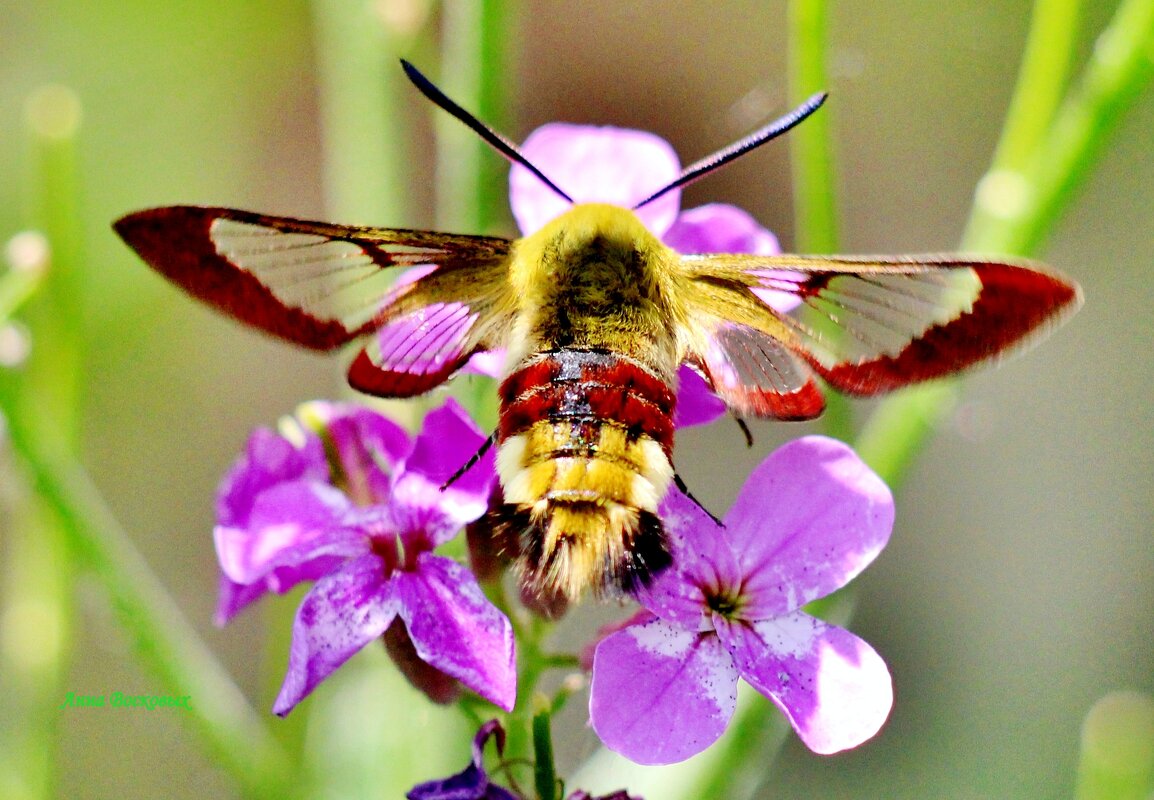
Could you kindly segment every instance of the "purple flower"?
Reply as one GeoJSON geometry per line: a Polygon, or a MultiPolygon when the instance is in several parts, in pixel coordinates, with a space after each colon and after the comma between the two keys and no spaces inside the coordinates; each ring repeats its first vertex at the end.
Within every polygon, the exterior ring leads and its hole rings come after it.
{"type": "MultiPolygon", "coordinates": [[[[521,147],[525,157],[577,202],[600,202],[630,207],[680,176],[679,158],[668,143],[652,133],[630,129],[550,123],[532,132],[521,147]]],[[[779,254],[778,240],[742,209],[726,204],[710,204],[681,212],[679,188],[636,211],[639,217],[664,243],[684,254],[721,253],[779,254]]],[[[571,206],[522,166],[515,164],[510,173],[510,204],[523,235],[529,235],[571,206]]],[[[690,368],[682,366],[675,422],[680,426],[708,423],[724,413],[725,405],[708,388],[703,378],[690,368]]],[[[796,298],[786,295],[767,296],[762,297],[784,312],[797,305],[796,298]]]]}
{"type": "Polygon", "coordinates": [[[504,752],[505,731],[497,720],[491,720],[479,729],[473,740],[471,762],[463,771],[446,779],[430,781],[413,787],[405,796],[410,800],[519,800],[518,796],[498,785],[491,783],[483,765],[483,749],[489,737],[495,737],[495,745],[499,755],[504,752]]]}
{"type": "Polygon", "coordinates": [[[459,563],[431,552],[485,512],[495,478],[492,457],[486,458],[442,492],[439,487],[478,449],[485,439],[462,409],[452,400],[426,416],[421,434],[412,442],[400,427],[369,408],[342,404],[310,403],[283,425],[281,434],[259,429],[220,489],[215,540],[223,575],[218,620],[224,622],[266,592],[284,593],[302,581],[317,581],[302,602],[295,621],[288,671],[273,711],[285,715],[333,671],[367,643],[382,636],[405,675],[434,699],[451,700],[456,680],[507,711],[513,707],[516,683],[512,628],[506,617],[485,598],[474,576],[459,563]]]}
{"type": "Polygon", "coordinates": [[[849,632],[804,614],[801,607],[844,586],[876,557],[888,540],[893,520],[893,500],[886,486],[844,443],[813,435],[787,444],[769,456],[751,475],[721,528],[680,493],[672,493],[663,503],[663,517],[673,541],[674,565],[640,598],[650,615],[602,640],[594,655],[590,708],[592,726],[608,747],[643,765],[680,762],[706,748],[722,734],[734,710],[739,676],[777,705],[809,748],[823,755],[854,747],[876,734],[892,706],[892,685],[885,663],[869,645],[849,632]]]}
{"type": "MultiPolygon", "coordinates": [[[[521,800],[520,796],[501,786],[491,782],[483,764],[483,750],[489,738],[495,738],[495,745],[499,756],[504,753],[505,731],[498,720],[491,720],[480,728],[474,738],[472,746],[472,760],[463,771],[445,779],[429,781],[413,787],[405,796],[410,800],[521,800]]],[[[622,790],[596,798],[591,797],[586,791],[578,790],[568,796],[568,800],[644,800],[639,797],[632,797],[622,790]]]]}

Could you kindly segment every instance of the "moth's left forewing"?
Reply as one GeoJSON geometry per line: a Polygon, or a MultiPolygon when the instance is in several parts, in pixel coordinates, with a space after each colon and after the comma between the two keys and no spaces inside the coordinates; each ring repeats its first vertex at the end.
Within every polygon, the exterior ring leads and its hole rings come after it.
{"type": "Polygon", "coordinates": [[[317,349],[333,349],[369,331],[375,325],[389,288],[401,269],[417,265],[447,263],[484,265],[501,262],[511,245],[507,240],[409,230],[340,225],[215,207],[177,206],[144,210],[117,220],[115,230],[150,266],[194,296],[252,326],[292,342],[317,349]]]}
{"type": "Polygon", "coordinates": [[[409,396],[426,391],[447,379],[475,350],[488,344],[498,327],[493,317],[501,307],[511,241],[499,238],[410,230],[341,225],[260,214],[227,208],[176,206],[136,212],[117,221],[115,229],[153,268],[195,296],[247,324],[299,345],[329,350],[364,335],[368,343],[350,368],[350,381],[357,389],[384,396],[409,396]]]}
{"type": "MultiPolygon", "coordinates": [[[[1076,284],[1036,264],[937,256],[900,258],[719,255],[684,258],[683,264],[695,283],[700,317],[718,316],[710,307],[739,312],[736,316],[723,314],[713,330],[726,333],[725,321],[748,337],[747,328],[776,341],[841,391],[868,396],[951,374],[1014,351],[1039,338],[1078,307],[1082,299],[1076,284]]],[[[719,337],[715,335],[697,348],[715,346],[719,337]]]]}

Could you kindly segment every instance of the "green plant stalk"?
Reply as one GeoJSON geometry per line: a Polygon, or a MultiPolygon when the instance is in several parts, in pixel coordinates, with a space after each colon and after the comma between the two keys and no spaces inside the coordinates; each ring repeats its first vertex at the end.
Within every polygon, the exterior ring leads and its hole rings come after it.
{"type": "Polygon", "coordinates": [[[1149,0],[1124,0],[1100,37],[1078,83],[1058,109],[1052,125],[1029,155],[1023,159],[1021,169],[992,172],[981,181],[962,245],[965,250],[1003,252],[1026,255],[1035,253],[1093,164],[1125,110],[1129,108],[1154,75],[1154,3],[1149,0]]]}
{"type": "Polygon", "coordinates": [[[408,190],[412,177],[408,168],[410,143],[404,117],[402,95],[407,85],[396,57],[408,38],[404,34],[391,30],[375,12],[373,3],[350,4],[344,0],[312,0],[312,19],[315,33],[326,211],[336,220],[401,227],[413,225],[413,207],[408,190]]]}
{"type": "Polygon", "coordinates": [[[9,414],[8,429],[13,448],[26,465],[31,485],[55,514],[78,564],[93,574],[107,594],[121,624],[132,641],[142,664],[156,676],[167,694],[190,697],[191,709],[186,713],[222,769],[233,778],[246,798],[294,797],[291,766],[261,720],[158,582],[110,513],[87,473],[77,464],[59,440],[42,436],[42,426],[30,424],[26,418],[9,414]]]}
{"type": "MultiPolygon", "coordinates": [[[[964,251],[1033,255],[1096,159],[1123,112],[1154,75],[1154,0],[1124,0],[1101,37],[1080,79],[1059,108],[1052,125],[1039,140],[1020,171],[991,171],[982,179],[962,245],[964,251]]],[[[894,488],[903,480],[906,469],[959,391],[959,381],[953,380],[907,390],[884,401],[859,434],[856,446],[859,453],[894,488]]],[[[1023,105],[1010,109],[1013,114],[1033,113],[1023,105]]],[[[1031,88],[1024,85],[1019,92],[1029,95],[1031,88]]],[[[1009,129],[1019,125],[1008,119],[1009,129]]],[[[1052,53],[1048,58],[1061,63],[1052,53]]]]}
{"type": "MultiPolygon", "coordinates": [[[[838,250],[838,222],[832,137],[832,108],[827,105],[788,134],[791,154],[796,246],[799,252],[832,254],[838,250]]],[[[830,85],[826,61],[828,14],[825,0],[793,0],[788,4],[789,48],[789,78],[791,103],[796,104],[818,92],[829,90],[830,85]]]]}
{"type": "MultiPolygon", "coordinates": [[[[790,146],[795,227],[795,252],[829,254],[839,251],[837,198],[832,126],[833,108],[828,104],[787,135],[790,146]]],[[[828,12],[825,0],[793,0],[788,4],[789,48],[789,77],[791,102],[796,104],[818,92],[830,90],[826,53],[827,48],[828,12]]],[[[825,433],[847,442],[852,436],[852,407],[846,398],[830,392],[822,422],[825,433]]],[[[829,321],[815,316],[810,320],[825,337],[838,336],[835,328],[829,321]]]]}
{"type": "MultiPolygon", "coordinates": [[[[440,81],[443,89],[466,109],[488,124],[500,130],[508,124],[506,79],[513,69],[516,37],[514,4],[508,0],[460,0],[442,5],[443,35],[440,81]]],[[[472,132],[445,114],[438,112],[435,130],[437,139],[436,150],[437,224],[440,229],[474,233],[491,233],[508,228],[507,164],[472,132]]]]}
{"type": "Polygon", "coordinates": [[[72,590],[75,580],[72,555],[53,513],[33,496],[27,496],[9,515],[8,535],[0,537],[4,592],[0,604],[3,609],[3,644],[0,659],[0,797],[49,798],[57,796],[59,730],[66,712],[59,710],[69,688],[65,684],[74,630],[75,605],[72,590]]]}
{"type": "Polygon", "coordinates": [[[992,162],[992,170],[1021,168],[1049,129],[1066,89],[1072,62],[1072,50],[1078,32],[1082,0],[1035,0],[1024,55],[1006,119],[992,162]]]}
{"type": "MultiPolygon", "coordinates": [[[[78,449],[82,363],[81,242],[75,142],[81,119],[81,105],[75,93],[63,86],[48,85],[31,92],[24,106],[25,134],[31,168],[27,177],[25,224],[44,233],[51,250],[38,291],[26,301],[21,312],[32,336],[32,351],[20,370],[0,377],[0,393],[9,411],[9,427],[19,423],[35,426],[73,453],[78,449]]],[[[73,642],[75,559],[54,512],[30,491],[13,517],[4,567],[13,578],[13,591],[4,598],[4,621],[18,630],[29,612],[42,617],[45,629],[18,652],[3,654],[5,688],[12,690],[0,703],[11,727],[10,743],[21,751],[12,776],[19,775],[29,798],[53,796],[58,773],[56,753],[63,716],[56,710],[65,697],[64,685],[73,642]]]]}
{"type": "Polygon", "coordinates": [[[548,708],[542,708],[532,717],[532,728],[534,759],[534,783],[538,800],[555,800],[557,792],[557,779],[554,762],[553,742],[551,732],[551,715],[548,708]]]}
{"type": "Polygon", "coordinates": [[[0,327],[8,323],[14,313],[35,294],[44,277],[44,272],[39,270],[27,270],[11,269],[0,276],[0,327]]]}
{"type": "MultiPolygon", "coordinates": [[[[447,93],[476,117],[502,131],[507,126],[507,77],[514,67],[516,47],[516,7],[512,0],[463,0],[442,4],[443,34],[440,82],[447,93]]],[[[441,230],[488,234],[509,232],[507,164],[465,126],[440,111],[435,122],[437,227],[441,230]]],[[[473,375],[465,381],[458,380],[454,393],[484,427],[493,428],[497,418],[497,395],[492,380],[473,375]]]]}

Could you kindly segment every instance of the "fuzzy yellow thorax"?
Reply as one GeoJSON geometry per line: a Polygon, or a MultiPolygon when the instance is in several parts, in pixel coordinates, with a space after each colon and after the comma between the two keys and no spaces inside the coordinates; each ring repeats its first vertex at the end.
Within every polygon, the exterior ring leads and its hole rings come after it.
{"type": "Polygon", "coordinates": [[[605,348],[636,357],[665,375],[675,369],[675,340],[671,327],[671,280],[677,268],[678,255],[650,232],[632,211],[608,204],[590,203],[577,205],[515,244],[508,277],[520,307],[514,340],[528,351],[561,347],[605,348]]]}

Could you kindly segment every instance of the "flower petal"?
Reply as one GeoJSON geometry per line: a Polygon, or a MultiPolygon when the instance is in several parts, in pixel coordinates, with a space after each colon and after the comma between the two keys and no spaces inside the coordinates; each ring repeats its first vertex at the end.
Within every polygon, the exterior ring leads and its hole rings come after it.
{"type": "Polygon", "coordinates": [[[301,414],[314,413],[335,448],[343,475],[343,487],[354,503],[361,505],[383,502],[389,495],[391,487],[391,475],[399,463],[410,454],[413,446],[407,434],[401,427],[373,409],[349,403],[324,403],[316,402],[302,407],[301,414]]]}
{"type": "MultiPolygon", "coordinates": [[[[246,528],[218,525],[214,529],[214,539],[222,572],[230,579],[242,584],[250,584],[263,579],[273,570],[282,567],[300,567],[317,558],[355,555],[365,552],[367,545],[363,536],[345,529],[344,522],[350,509],[347,496],[331,486],[311,481],[296,481],[281,484],[261,494],[253,504],[246,528]]],[[[320,574],[306,570],[293,581],[270,589],[280,592],[290,590],[296,581],[316,578],[320,574]]]]}
{"type": "Polygon", "coordinates": [[[764,620],[751,625],[718,621],[718,636],[732,654],[744,679],[772,700],[785,714],[803,742],[814,752],[828,754],[855,747],[875,735],[889,715],[893,699],[891,677],[883,660],[870,645],[848,631],[798,612],[775,620],[764,620]]]}
{"type": "Polygon", "coordinates": [[[595,651],[590,697],[590,724],[607,747],[640,764],[658,765],[679,762],[705,749],[722,734],[735,709],[737,672],[732,658],[713,634],[697,634],[660,619],[632,626],[604,639],[595,651]]]}
{"type": "Polygon", "coordinates": [[[383,561],[375,555],[366,555],[352,561],[336,572],[321,579],[304,598],[295,618],[288,668],[284,682],[273,707],[273,712],[283,717],[330,674],[366,644],[382,635],[397,614],[400,604],[389,581],[385,578],[383,561]]]}
{"type": "Polygon", "coordinates": [[[426,415],[422,431],[393,486],[391,510],[396,526],[408,546],[423,546],[429,549],[450,539],[467,523],[479,518],[487,509],[491,491],[496,479],[495,455],[492,450],[442,492],[441,486],[480,449],[486,438],[456,401],[449,397],[444,406],[426,415]]]}
{"type": "Polygon", "coordinates": [[[232,526],[246,526],[253,503],[260,494],[281,482],[305,479],[328,480],[329,471],[321,441],[317,436],[308,433],[299,447],[266,428],[257,428],[250,436],[244,453],[237,460],[221,482],[217,497],[217,524],[232,526]]]}
{"type": "Polygon", "coordinates": [[[676,623],[692,631],[712,629],[708,615],[707,595],[735,594],[744,579],[725,531],[721,528],[699,507],[678,490],[671,490],[661,503],[660,510],[667,534],[673,563],[670,568],[658,576],[651,586],[638,592],[637,598],[648,609],[663,619],[676,623]]]}
{"type": "Polygon", "coordinates": [[[730,204],[714,203],[682,211],[662,238],[667,245],[684,254],[734,253],[762,255],[780,254],[780,246],[775,236],[763,227],[747,212],[730,204]]]}
{"type": "MultiPolygon", "coordinates": [[[[549,123],[531,133],[520,149],[527,159],[576,202],[602,202],[629,208],[677,178],[680,172],[679,161],[671,146],[661,138],[648,132],[621,128],[549,123]]],[[[515,164],[510,171],[510,201],[513,213],[523,235],[530,235],[572,206],[523,167],[515,164]]],[[[637,211],[638,216],[657,235],[664,233],[675,220],[680,205],[680,190],[673,190],[637,211]]]]}
{"type": "Polygon", "coordinates": [[[726,405],[712,390],[701,375],[695,370],[686,365],[682,365],[678,374],[678,388],[674,419],[676,427],[685,427],[712,422],[726,412],[726,405]]]}
{"type": "Polygon", "coordinates": [[[495,379],[499,379],[505,374],[506,351],[503,347],[494,350],[478,351],[473,355],[462,369],[462,373],[483,375],[495,379]]]}
{"type": "Polygon", "coordinates": [[[516,675],[513,632],[510,622],[484,595],[472,574],[464,567],[447,558],[423,553],[417,558],[417,571],[397,573],[394,577],[401,605],[400,612],[419,657],[508,712],[513,709],[516,693],[516,675]]]}
{"type": "Polygon", "coordinates": [[[749,477],[725,520],[725,531],[738,558],[744,581],[745,619],[772,618],[794,610],[845,585],[878,555],[888,541],[895,515],[891,491],[846,444],[825,437],[811,436],[788,443],[770,455],[749,477]]]}
{"type": "Polygon", "coordinates": [[[219,580],[218,597],[217,605],[213,620],[216,626],[223,627],[245,608],[263,597],[269,590],[267,584],[260,582],[246,585],[234,582],[225,575],[221,575],[219,580]]]}

